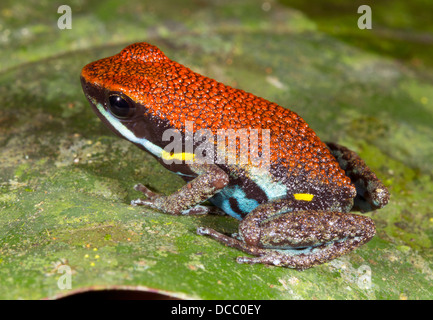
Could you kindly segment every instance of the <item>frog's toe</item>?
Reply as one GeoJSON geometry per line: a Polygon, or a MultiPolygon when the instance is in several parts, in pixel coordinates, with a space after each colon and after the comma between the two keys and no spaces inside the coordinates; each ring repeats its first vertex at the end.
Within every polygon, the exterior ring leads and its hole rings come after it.
{"type": "Polygon", "coordinates": [[[153,199],[140,199],[132,200],[131,203],[132,206],[143,206],[157,210],[167,214],[173,215],[177,215],[181,214],[180,212],[172,210],[164,206],[164,198],[160,196],[157,197],[153,199]]]}
{"type": "Polygon", "coordinates": [[[196,229],[196,233],[199,235],[208,235],[210,230],[209,228],[203,227],[199,227],[196,229]]]}
{"type": "Polygon", "coordinates": [[[135,190],[143,193],[147,198],[152,199],[159,197],[159,195],[158,194],[153,192],[145,186],[141,184],[136,184],[134,187],[135,190]]]}
{"type": "Polygon", "coordinates": [[[151,207],[156,208],[156,207],[153,201],[149,200],[137,199],[136,200],[132,200],[131,203],[132,206],[147,206],[151,207]]]}
{"type": "Polygon", "coordinates": [[[387,204],[389,200],[389,191],[385,188],[377,187],[372,193],[372,200],[375,207],[380,208],[381,208],[387,204]]]}
{"type": "Polygon", "coordinates": [[[389,192],[385,186],[377,177],[374,173],[360,157],[356,153],[345,147],[337,144],[328,142],[327,145],[331,152],[338,162],[340,166],[356,187],[356,195],[352,210],[355,211],[367,212],[381,208],[387,204],[389,199],[389,192]]]}

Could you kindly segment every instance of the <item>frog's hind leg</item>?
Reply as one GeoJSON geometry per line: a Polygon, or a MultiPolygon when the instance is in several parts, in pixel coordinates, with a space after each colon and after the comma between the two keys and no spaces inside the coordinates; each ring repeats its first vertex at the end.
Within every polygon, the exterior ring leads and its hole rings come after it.
{"type": "Polygon", "coordinates": [[[343,146],[334,143],[326,142],[327,145],[331,152],[338,162],[340,166],[345,172],[355,186],[357,192],[352,210],[357,211],[366,212],[378,209],[386,205],[389,199],[389,194],[388,190],[361,158],[354,152],[343,146]]]}
{"type": "Polygon", "coordinates": [[[257,257],[238,257],[237,262],[250,264],[259,263],[294,268],[302,270],[332,260],[357,248],[370,240],[375,235],[375,227],[373,221],[367,217],[350,213],[307,211],[291,211],[292,202],[282,200],[261,205],[254,210],[240,223],[238,239],[232,238],[209,228],[200,228],[196,231],[202,235],[207,235],[218,241],[257,257]]]}

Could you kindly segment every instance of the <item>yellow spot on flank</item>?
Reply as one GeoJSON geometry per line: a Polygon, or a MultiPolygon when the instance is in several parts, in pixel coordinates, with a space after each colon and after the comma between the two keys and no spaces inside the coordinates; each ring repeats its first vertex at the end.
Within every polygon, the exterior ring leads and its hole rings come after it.
{"type": "Polygon", "coordinates": [[[299,194],[294,194],[294,196],[295,200],[312,201],[313,197],[314,197],[314,195],[305,193],[297,193],[299,194]]]}
{"type": "Polygon", "coordinates": [[[164,150],[162,150],[162,152],[161,157],[166,160],[193,160],[195,156],[195,154],[191,153],[183,153],[185,152],[179,153],[171,153],[164,150]]]}

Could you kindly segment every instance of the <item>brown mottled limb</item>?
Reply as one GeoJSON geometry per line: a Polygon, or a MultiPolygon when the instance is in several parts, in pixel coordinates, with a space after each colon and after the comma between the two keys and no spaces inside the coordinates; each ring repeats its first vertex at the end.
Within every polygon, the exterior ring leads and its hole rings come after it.
{"type": "Polygon", "coordinates": [[[144,186],[140,184],[136,185],[135,189],[142,192],[146,195],[147,199],[144,200],[140,199],[134,200],[130,203],[135,206],[142,205],[151,207],[172,215],[189,215],[206,214],[212,211],[207,207],[199,204],[210,198],[228,184],[229,180],[228,176],[222,169],[215,165],[211,164],[191,164],[190,169],[199,175],[173,194],[165,196],[154,193],[144,186]]]}
{"type": "Polygon", "coordinates": [[[220,242],[255,256],[255,258],[247,257],[240,257],[236,260],[240,263],[261,263],[298,269],[303,270],[326,262],[352,251],[370,240],[375,234],[374,222],[368,217],[348,213],[334,212],[299,211],[284,211],[290,209],[291,202],[282,200],[261,205],[250,213],[240,224],[239,231],[239,240],[229,237],[209,228],[201,228],[196,231],[202,235],[207,235],[220,242]]]}
{"type": "Polygon", "coordinates": [[[328,142],[326,143],[332,154],[336,159],[341,167],[345,172],[355,186],[357,193],[352,210],[355,211],[367,212],[381,208],[387,204],[389,199],[389,193],[387,189],[366,164],[356,153],[345,147],[334,143],[328,142]]]}

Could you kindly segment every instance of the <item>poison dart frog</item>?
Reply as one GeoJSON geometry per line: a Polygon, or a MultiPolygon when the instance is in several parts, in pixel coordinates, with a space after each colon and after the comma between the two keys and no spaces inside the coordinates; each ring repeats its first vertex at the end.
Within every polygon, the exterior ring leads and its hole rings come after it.
{"type": "Polygon", "coordinates": [[[170,59],[159,48],[147,43],[134,43],[113,56],[90,63],[81,70],[81,81],[83,90],[95,113],[114,133],[153,155],[165,168],[181,176],[187,183],[176,192],[168,196],[157,194],[140,184],[134,187],[146,197],[132,201],[133,206],[144,205],[172,215],[206,214],[218,210],[240,220],[238,233],[229,236],[207,227],[199,227],[196,232],[252,255],[237,258],[237,262],[252,264],[260,263],[303,270],[326,262],[345,254],[369,241],[375,234],[375,225],[371,218],[350,211],[366,212],[383,207],[389,200],[388,190],[359,156],[354,152],[339,144],[322,142],[304,120],[295,112],[247,92],[231,87],[199,74],[170,59]],[[247,138],[234,137],[236,149],[220,154],[221,148],[227,148],[231,136],[227,132],[242,132],[247,138]],[[166,150],[177,135],[167,139],[166,132],[177,132],[181,149],[166,150]],[[195,139],[194,134],[208,132],[206,139],[195,139]],[[251,138],[260,131],[262,139],[251,138]],[[227,162],[229,155],[234,156],[236,161],[227,162]],[[238,158],[246,156],[247,161],[240,162],[238,158]],[[202,205],[207,199],[213,206],[202,205]]]}

